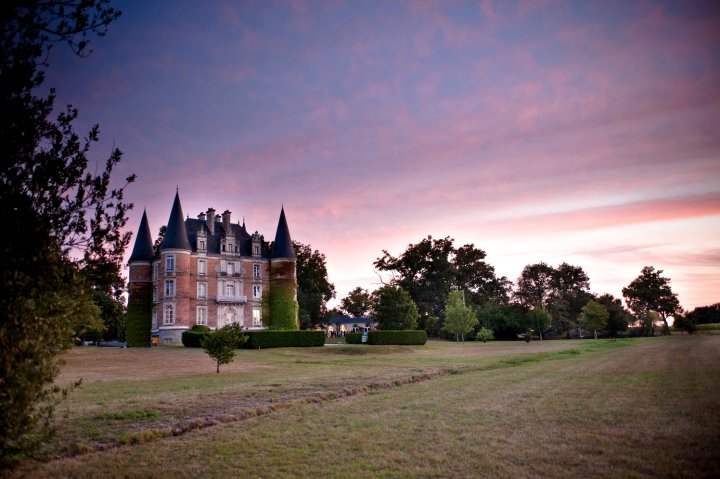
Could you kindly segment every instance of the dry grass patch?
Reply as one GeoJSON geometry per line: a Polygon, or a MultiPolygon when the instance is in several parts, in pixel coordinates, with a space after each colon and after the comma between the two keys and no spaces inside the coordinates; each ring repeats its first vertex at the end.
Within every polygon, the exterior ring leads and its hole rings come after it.
{"type": "MultiPolygon", "coordinates": [[[[219,477],[251,475],[258,477],[718,477],[720,462],[713,446],[720,441],[720,338],[711,336],[640,340],[625,348],[616,348],[609,342],[584,342],[579,348],[598,352],[579,354],[548,352],[522,357],[518,367],[503,367],[501,355],[477,360],[464,374],[440,375],[428,381],[397,387],[369,389],[363,394],[338,396],[334,401],[299,401],[262,416],[170,437],[43,464],[26,464],[17,474],[63,477],[219,477]]],[[[388,353],[384,369],[393,373],[417,371],[417,357],[426,353],[426,365],[438,362],[452,367],[468,363],[451,348],[446,358],[438,353],[439,345],[428,353],[417,351],[404,361],[388,353]]],[[[273,388],[290,391],[294,370],[272,379],[273,388]]],[[[328,372],[323,364],[305,364],[304,380],[321,382],[312,371],[328,372]]],[[[325,385],[331,389],[337,380],[350,377],[339,375],[325,385]]],[[[350,363],[344,364],[354,373],[363,370],[350,363]]],[[[287,365],[299,359],[288,352],[287,365]]],[[[472,354],[482,348],[465,349],[472,354]]]]}

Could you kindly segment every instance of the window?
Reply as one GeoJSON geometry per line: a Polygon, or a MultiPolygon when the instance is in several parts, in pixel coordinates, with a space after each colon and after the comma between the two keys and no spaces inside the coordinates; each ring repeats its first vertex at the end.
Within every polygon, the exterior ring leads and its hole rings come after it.
{"type": "Polygon", "coordinates": [[[205,240],[198,240],[198,250],[202,250],[203,252],[206,248],[206,245],[205,240]]]}
{"type": "Polygon", "coordinates": [[[155,307],[154,308],[153,306],[151,319],[152,323],[151,325],[152,329],[156,329],[157,327],[157,311],[155,307]]]}
{"type": "Polygon", "coordinates": [[[234,285],[232,284],[227,284],[225,290],[226,288],[226,295],[229,296],[234,296],[235,292],[234,285]]]}
{"type": "Polygon", "coordinates": [[[175,281],[173,280],[166,280],[165,283],[165,296],[174,296],[175,294],[175,284],[174,286],[175,281]]]}
{"type": "Polygon", "coordinates": [[[163,321],[165,325],[174,324],[174,305],[172,304],[166,304],[164,308],[164,321],[163,321]]]}
{"type": "Polygon", "coordinates": [[[234,264],[233,262],[228,262],[227,265],[227,271],[228,275],[230,275],[234,274],[235,271],[234,264]]]}
{"type": "Polygon", "coordinates": [[[204,260],[198,260],[197,270],[199,275],[205,275],[206,273],[206,261],[204,260]]]}
{"type": "Polygon", "coordinates": [[[253,245],[253,254],[255,255],[259,255],[260,253],[260,246],[258,245],[253,245]]]}
{"type": "Polygon", "coordinates": [[[158,302],[158,288],[157,286],[153,286],[153,302],[156,303],[158,302]]]}
{"type": "Polygon", "coordinates": [[[262,287],[259,285],[254,285],[253,288],[253,298],[256,299],[261,299],[262,295],[262,287]]]}
{"type": "Polygon", "coordinates": [[[173,255],[168,255],[166,258],[166,265],[165,270],[169,272],[175,270],[175,256],[173,255]]]}
{"type": "Polygon", "coordinates": [[[260,278],[260,264],[254,264],[253,267],[253,277],[256,278],[260,278]]]}
{"type": "Polygon", "coordinates": [[[200,325],[207,325],[207,307],[205,306],[198,306],[197,309],[197,318],[196,323],[200,325]]]}
{"type": "Polygon", "coordinates": [[[260,308],[253,308],[253,326],[262,326],[261,316],[261,312],[260,308]]]}
{"type": "Polygon", "coordinates": [[[222,252],[225,252],[225,246],[223,243],[222,248],[222,252]]]}
{"type": "Polygon", "coordinates": [[[153,265],[153,281],[155,281],[158,279],[159,273],[159,264],[157,263],[153,265]]]}
{"type": "Polygon", "coordinates": [[[207,284],[203,282],[198,282],[197,285],[197,294],[198,298],[207,298],[207,284]]]}

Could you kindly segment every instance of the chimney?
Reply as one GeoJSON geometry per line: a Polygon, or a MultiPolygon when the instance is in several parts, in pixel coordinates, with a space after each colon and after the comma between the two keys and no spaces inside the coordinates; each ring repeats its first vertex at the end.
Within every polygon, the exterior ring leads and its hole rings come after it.
{"type": "Polygon", "coordinates": [[[225,210],[222,215],[222,219],[223,227],[225,231],[226,234],[229,234],[230,230],[231,217],[231,213],[229,210],[225,210]]]}
{"type": "Polygon", "coordinates": [[[215,215],[215,210],[212,208],[208,208],[207,213],[207,224],[210,234],[210,235],[214,235],[215,215]]]}
{"type": "Polygon", "coordinates": [[[202,212],[198,214],[197,219],[202,221],[206,221],[206,214],[203,212],[202,212]]]}

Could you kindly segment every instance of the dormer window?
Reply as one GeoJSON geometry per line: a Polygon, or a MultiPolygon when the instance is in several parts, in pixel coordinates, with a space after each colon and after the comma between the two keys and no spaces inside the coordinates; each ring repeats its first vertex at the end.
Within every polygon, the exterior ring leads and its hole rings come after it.
{"type": "Polygon", "coordinates": [[[260,255],[260,246],[258,245],[253,245],[253,255],[260,255]]]}

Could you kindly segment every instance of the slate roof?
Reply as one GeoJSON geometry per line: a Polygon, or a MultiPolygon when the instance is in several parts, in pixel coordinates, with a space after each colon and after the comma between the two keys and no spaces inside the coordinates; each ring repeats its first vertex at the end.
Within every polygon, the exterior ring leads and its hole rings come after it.
{"type": "Polygon", "coordinates": [[[297,258],[296,257],[293,247],[291,238],[284,211],[284,207],[282,207],[272,251],[271,257],[274,258],[297,258]]]}
{"type": "Polygon", "coordinates": [[[146,213],[144,210],[132,253],[129,259],[129,262],[138,261],[150,261],[154,258],[153,244],[146,213]]]}
{"type": "Polygon", "coordinates": [[[178,191],[176,194],[167,227],[160,249],[178,249],[191,250],[191,248],[187,233],[183,219],[183,214],[178,191]]]}

